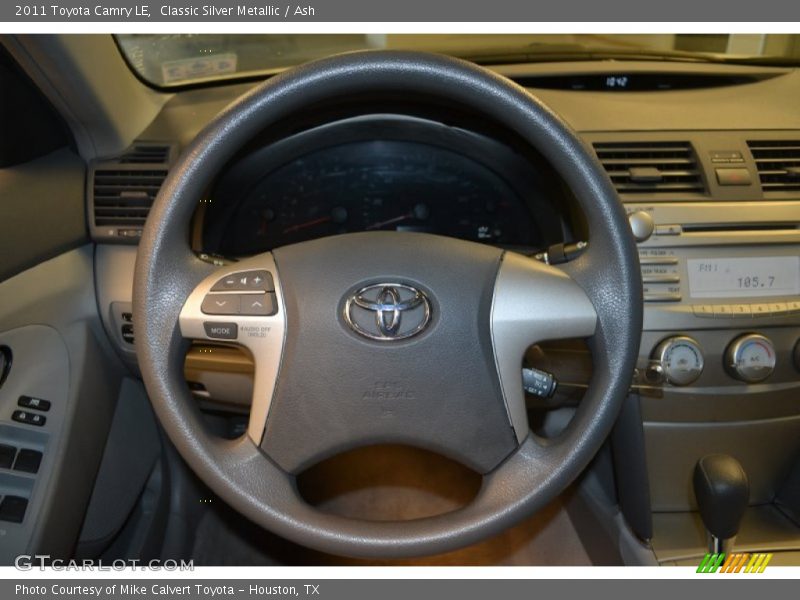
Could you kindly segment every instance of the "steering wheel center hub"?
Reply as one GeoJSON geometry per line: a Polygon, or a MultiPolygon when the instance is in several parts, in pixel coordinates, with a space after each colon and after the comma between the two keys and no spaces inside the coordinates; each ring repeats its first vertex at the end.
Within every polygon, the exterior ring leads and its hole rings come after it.
{"type": "Polygon", "coordinates": [[[415,287],[399,283],[379,283],[363,287],[347,299],[344,310],[344,318],[353,331],[369,339],[380,341],[397,341],[411,337],[423,331],[431,320],[431,304],[426,294],[415,287]]]}

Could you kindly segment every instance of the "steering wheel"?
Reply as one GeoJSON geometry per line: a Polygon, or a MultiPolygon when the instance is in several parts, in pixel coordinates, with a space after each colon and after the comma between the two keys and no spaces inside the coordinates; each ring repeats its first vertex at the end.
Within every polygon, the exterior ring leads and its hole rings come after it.
{"type": "Polygon", "coordinates": [[[269,79],[223,111],[197,137],[172,168],[152,208],[139,246],[134,285],[134,308],[141,372],[159,421],[186,462],[217,495],[255,523],[294,542],[334,554],[367,557],[406,557],[444,552],[479,541],[532,514],[564,490],[587,465],[609,433],[631,380],[642,327],[642,290],[637,253],[623,209],[604,170],[570,127],[523,88],[478,66],[457,59],[416,52],[376,51],[337,56],[304,65],[269,79]],[[363,93],[411,93],[467,107],[515,131],[548,160],[569,185],[590,223],[589,250],[559,269],[521,255],[485,245],[420,233],[380,232],[347,234],[291,245],[218,268],[198,259],[189,246],[189,223],[198,202],[214,175],[259,131],[317,103],[363,93]],[[446,514],[399,523],[358,520],[325,513],[307,504],[298,493],[294,476],[313,463],[352,447],[398,442],[432,450],[464,463],[482,475],[482,487],[468,505],[446,514]],[[255,362],[254,391],[247,433],[234,441],[210,434],[182,375],[185,353],[190,339],[225,339],[249,349],[255,362]],[[561,338],[587,338],[593,357],[593,376],[571,424],[557,437],[542,439],[528,429],[521,372],[523,353],[531,344],[561,338]]]}

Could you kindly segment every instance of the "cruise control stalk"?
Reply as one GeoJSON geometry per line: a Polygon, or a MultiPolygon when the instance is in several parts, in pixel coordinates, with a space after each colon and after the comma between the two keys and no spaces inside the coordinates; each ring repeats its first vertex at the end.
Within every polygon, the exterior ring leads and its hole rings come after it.
{"type": "Polygon", "coordinates": [[[526,392],[544,398],[550,398],[555,392],[558,384],[554,376],[547,372],[538,369],[528,368],[522,368],[523,387],[526,392]]]}
{"type": "Polygon", "coordinates": [[[567,244],[561,243],[549,246],[545,251],[536,253],[533,257],[540,261],[550,265],[555,265],[568,262],[579,256],[588,246],[588,242],[582,241],[567,244]]]}

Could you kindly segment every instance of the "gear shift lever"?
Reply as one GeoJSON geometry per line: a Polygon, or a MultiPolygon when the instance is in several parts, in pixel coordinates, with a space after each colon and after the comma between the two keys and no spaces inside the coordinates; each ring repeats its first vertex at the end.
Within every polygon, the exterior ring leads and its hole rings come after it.
{"type": "Polygon", "coordinates": [[[696,464],[693,477],[694,492],[702,520],[709,535],[709,549],[712,553],[729,552],[732,547],[733,540],[738,532],[741,521],[749,502],[749,484],[747,476],[740,463],[732,456],[721,454],[703,456],[696,464]]]}

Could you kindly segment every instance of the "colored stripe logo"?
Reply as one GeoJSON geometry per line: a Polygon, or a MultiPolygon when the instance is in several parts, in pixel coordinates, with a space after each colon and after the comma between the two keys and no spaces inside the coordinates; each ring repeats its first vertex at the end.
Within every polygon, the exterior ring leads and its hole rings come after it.
{"type": "Polygon", "coordinates": [[[733,553],[729,554],[721,553],[706,553],[697,569],[696,573],[749,573],[753,574],[758,573],[763,573],[773,556],[773,553],[733,553]]]}

